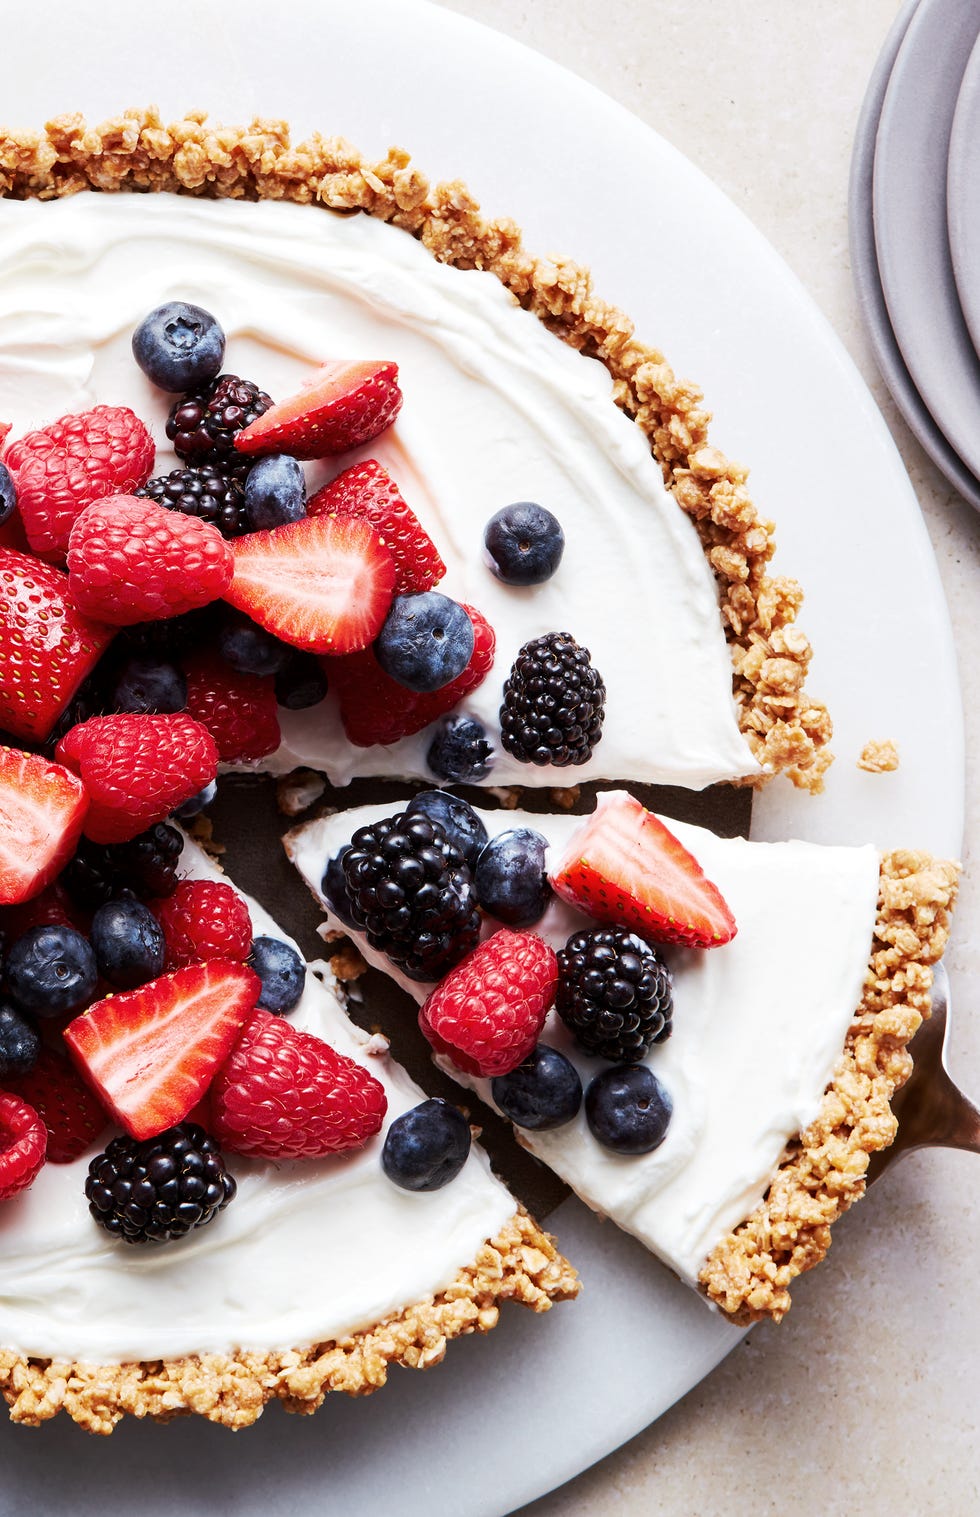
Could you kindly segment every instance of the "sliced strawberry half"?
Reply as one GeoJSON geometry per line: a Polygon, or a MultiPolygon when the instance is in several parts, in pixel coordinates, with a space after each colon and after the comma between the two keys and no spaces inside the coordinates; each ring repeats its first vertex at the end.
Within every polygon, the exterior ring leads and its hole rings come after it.
{"type": "Polygon", "coordinates": [[[371,441],[395,420],[403,401],[395,362],[333,360],[324,364],[295,395],[275,405],[235,436],[235,447],[245,455],[285,452],[304,460],[338,454],[371,441]]]}
{"type": "Polygon", "coordinates": [[[29,1073],[18,1077],[7,1077],[3,1086],[21,1097],[38,1113],[48,1132],[47,1159],[55,1163],[70,1163],[86,1151],[100,1136],[108,1124],[108,1115],[71,1063],[62,1055],[49,1048],[42,1047],[37,1063],[29,1073]]]}
{"type": "Polygon", "coordinates": [[[68,1024],[63,1037],[78,1068],[108,1110],[133,1138],[146,1139],[183,1120],[204,1094],[218,1068],[228,1056],[240,1030],[253,1011],[261,989],[259,978],[245,965],[218,960],[190,966],[130,991],[111,995],[68,1024]]]}
{"type": "Polygon", "coordinates": [[[0,905],[16,905],[40,893],[72,856],[79,838],[90,799],[81,780],[60,765],[16,749],[0,747],[0,905]]]}
{"type": "Polygon", "coordinates": [[[446,566],[434,544],[403,497],[396,483],[381,464],[373,459],[368,459],[344,471],[312,497],[307,504],[307,515],[325,515],[350,516],[369,521],[379,532],[396,563],[396,594],[422,593],[431,589],[445,576],[446,566]]]}
{"type": "Polygon", "coordinates": [[[235,539],[231,544],[235,560],[234,578],[223,598],[269,631],[294,646],[311,652],[342,654],[365,648],[380,631],[395,591],[395,564],[379,533],[366,521],[322,515],[235,539]]]}
{"type": "Polygon", "coordinates": [[[659,819],[626,793],[613,793],[599,798],[595,812],[575,833],[550,876],[556,894],[599,921],[630,928],[646,939],[698,948],[718,947],[732,940],[737,930],[735,920],[719,890],[704,874],[698,862],[659,819]]]}

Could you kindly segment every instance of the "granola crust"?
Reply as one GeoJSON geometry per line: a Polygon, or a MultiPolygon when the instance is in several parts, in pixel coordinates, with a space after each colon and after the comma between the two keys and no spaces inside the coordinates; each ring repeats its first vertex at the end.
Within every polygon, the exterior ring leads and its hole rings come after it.
{"type": "Polygon", "coordinates": [[[757,760],[770,772],[784,773],[800,788],[818,793],[830,761],[830,715],[803,689],[812,651],[795,620],[803,595],[797,582],[767,572],[774,550],[774,525],[759,514],[746,489],[747,470],[708,444],[708,414],[700,390],[676,377],[659,351],[637,340],[631,319],[594,293],[590,271],[563,257],[537,257],[524,248],[520,230],[512,220],[487,218],[461,181],[431,185],[402,149],[392,148],[383,162],[370,162],[343,139],[318,136],[293,146],[286,123],[258,118],[246,127],[210,125],[202,112],[167,125],[151,107],[131,110],[94,128],[77,113],[50,120],[43,132],[0,130],[0,197],[51,199],[84,190],[173,191],[212,198],[283,199],[347,212],[362,211],[407,230],[444,263],[493,272],[518,300],[569,345],[601,360],[613,378],[615,401],[645,432],[674,497],[694,521],[718,584],[721,610],[733,661],[733,687],[740,727],[757,760]]]}
{"type": "Polygon", "coordinates": [[[487,1332],[497,1324],[500,1302],[513,1299],[539,1313],[579,1292],[579,1281],[573,1269],[522,1207],[511,1221],[444,1290],[363,1331],[336,1341],[266,1354],[204,1355],[173,1360],[108,1366],[30,1359],[0,1350],[0,1389],[14,1421],[36,1427],[63,1411],[87,1431],[108,1435],[125,1414],[163,1422],[192,1413],[235,1430],[255,1423],[268,1401],[280,1400],[288,1412],[315,1413],[331,1390],[362,1396],[384,1385],[391,1363],[422,1370],[442,1361],[449,1339],[473,1332],[487,1332]]]}
{"type": "Polygon", "coordinates": [[[843,1053],[816,1120],[791,1144],[763,1201],[748,1218],[714,1248],[699,1276],[702,1292],[742,1325],[767,1317],[779,1322],[791,1306],[789,1287],[794,1278],[819,1263],[831,1245],[831,1225],[865,1192],[865,1176],[871,1154],[890,1145],[898,1125],[889,1105],[892,1095],[907,1079],[913,1064],[907,1045],[929,1012],[932,969],[946,947],[950,914],[956,897],[958,866],[921,853],[900,851],[882,857],[877,922],[862,1000],[848,1032],[843,1053]]]}

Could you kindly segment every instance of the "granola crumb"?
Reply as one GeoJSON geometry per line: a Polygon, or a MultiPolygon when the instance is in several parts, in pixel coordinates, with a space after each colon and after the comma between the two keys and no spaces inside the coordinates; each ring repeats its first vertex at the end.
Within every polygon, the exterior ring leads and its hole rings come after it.
{"type": "Polygon", "coordinates": [[[897,747],[892,739],[872,740],[866,743],[857,762],[857,767],[869,773],[880,773],[893,772],[898,769],[900,761],[897,747]]]}
{"type": "Polygon", "coordinates": [[[211,860],[218,863],[226,851],[226,847],[215,839],[212,819],[204,813],[200,813],[191,820],[186,829],[190,837],[198,844],[211,860]]]}
{"type": "Polygon", "coordinates": [[[306,768],[298,768],[279,778],[276,783],[277,806],[280,813],[289,817],[296,817],[311,807],[323,794],[326,788],[326,781],[324,777],[313,770],[306,768]]]}

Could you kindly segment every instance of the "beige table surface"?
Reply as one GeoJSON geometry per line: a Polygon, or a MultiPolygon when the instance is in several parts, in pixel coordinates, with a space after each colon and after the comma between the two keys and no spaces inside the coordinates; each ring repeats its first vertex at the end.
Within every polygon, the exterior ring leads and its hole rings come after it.
{"type": "MultiPolygon", "coordinates": [[[[843,1516],[852,1512],[913,1517],[980,1515],[980,1161],[973,1155],[929,1152],[910,1156],[840,1225],[829,1261],[797,1287],[794,1310],[780,1328],[758,1327],[712,1376],[644,1434],[563,1489],[525,1509],[524,1517],[640,1517],[843,1516]]],[[[980,517],[956,496],[919,448],[890,402],[864,336],[850,279],[845,195],[853,131],[868,77],[897,7],[897,0],[476,0],[442,0],[452,9],[497,28],[585,77],[652,126],[710,175],[767,236],[811,292],[856,360],[889,421],[922,504],[952,611],[963,683],[968,748],[966,870],[949,962],[957,1011],[950,1058],[955,1073],[980,1097],[980,888],[970,861],[980,835],[977,770],[980,730],[980,517]]]]}

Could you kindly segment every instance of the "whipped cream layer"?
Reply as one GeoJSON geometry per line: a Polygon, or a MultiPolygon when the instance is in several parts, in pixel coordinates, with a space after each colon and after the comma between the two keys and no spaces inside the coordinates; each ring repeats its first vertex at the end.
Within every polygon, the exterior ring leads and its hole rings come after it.
{"type": "MultiPolygon", "coordinates": [[[[633,1234],[691,1285],[715,1244],[761,1202],[788,1141],[815,1118],[860,1000],[876,917],[880,858],[874,848],[824,847],[803,842],[761,843],[719,838],[706,830],[662,818],[716,884],[734,912],[739,932],[731,944],[708,951],[664,947],[674,980],[673,1036],[651,1049],[646,1060],[674,1099],[672,1119],[664,1142],[648,1156],[621,1157],[605,1149],[591,1136],[582,1110],[571,1124],[542,1133],[519,1131],[520,1141],[565,1180],[587,1204],[633,1234]]],[[[312,822],[288,835],[287,851],[318,899],[325,864],[360,827],[392,812],[391,805],[356,808],[312,822]]],[[[534,827],[548,839],[552,858],[562,851],[583,818],[508,810],[478,811],[491,837],[516,826],[534,827]]],[[[557,949],[579,928],[596,924],[556,898],[534,929],[557,949]]],[[[541,1037],[573,1060],[585,1085],[609,1063],[584,1055],[553,1011],[541,1037]]],[[[407,980],[357,932],[350,932],[365,957],[421,1002],[429,989],[407,980]]],[[[470,1078],[441,1057],[440,1066],[492,1105],[489,1081],[470,1078]]],[[[350,931],[330,916],[330,927],[350,931]]]]}
{"type": "MultiPolygon", "coordinates": [[[[442,1290],[515,1213],[515,1201],[490,1172],[485,1154],[475,1146],[458,1177],[442,1190],[425,1195],[405,1193],[386,1179],[380,1165],[383,1132],[358,1151],[325,1159],[274,1163],[225,1156],[238,1183],[238,1195],[213,1222],[174,1243],[136,1247],[115,1243],[90,1216],[83,1191],[89,1160],[113,1135],[108,1131],[90,1153],[69,1165],[47,1164],[29,1191],[0,1205],[0,1346],[26,1355],[105,1364],[237,1350],[263,1351],[307,1346],[351,1334],[442,1290]]],[[[365,1066],[386,1087],[388,1124],[425,1097],[387,1053],[385,1040],[362,1033],[344,1014],[341,991],[325,963],[308,972],[303,996],[289,1019],[365,1066]]],[[[181,861],[182,872],[193,879],[222,877],[204,854],[188,839],[181,861]]],[[[291,941],[257,903],[247,896],[254,932],[291,941]]]]}
{"type": "MultiPolygon", "coordinates": [[[[730,658],[723,635],[713,578],[691,522],[669,496],[643,433],[616,408],[607,370],[566,346],[516,303],[493,274],[444,267],[407,234],[369,218],[280,203],[207,202],[174,196],[83,193],[58,202],[3,201],[0,225],[0,418],[14,422],[13,435],[99,402],[129,404],[151,425],[161,451],[157,473],[177,465],[163,431],[169,399],[151,386],[132,361],[129,338],[144,314],[167,299],[185,298],[214,312],[228,334],[225,368],[254,380],[277,400],[294,391],[313,366],[331,357],[395,359],[406,401],[396,426],[363,450],[309,470],[314,488],[361,456],[377,456],[391,472],[448,563],[444,592],[481,609],[497,632],[497,661],[487,681],[462,707],[483,721],[496,742],[502,686],[521,644],[552,631],[567,631],[590,650],[608,691],[604,734],[591,760],[561,777],[644,781],[695,787],[760,771],[736,724],[730,658]],[[497,582],[483,561],[483,527],[500,506],[535,499],[560,518],[568,543],[558,573],[542,587],[512,588],[497,582]]],[[[346,742],[333,699],[309,711],[282,714],[283,744],[262,767],[283,771],[301,764],[324,770],[336,785],[364,775],[431,779],[425,760],[431,732],[385,748],[355,749],[346,742]]],[[[498,746],[491,783],[554,784],[556,770],[516,762],[498,746]]]]}

